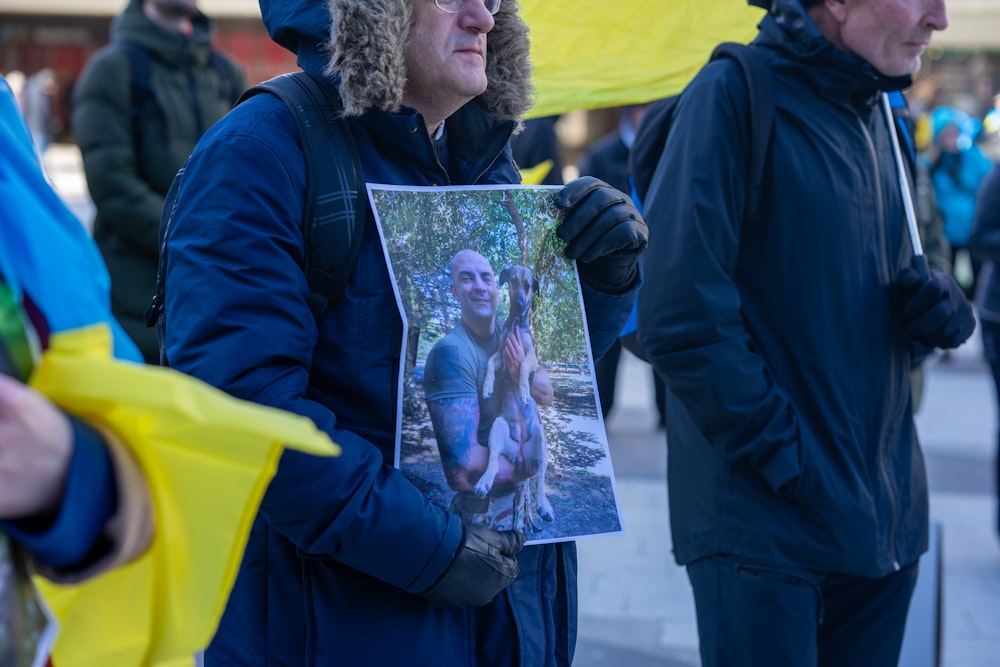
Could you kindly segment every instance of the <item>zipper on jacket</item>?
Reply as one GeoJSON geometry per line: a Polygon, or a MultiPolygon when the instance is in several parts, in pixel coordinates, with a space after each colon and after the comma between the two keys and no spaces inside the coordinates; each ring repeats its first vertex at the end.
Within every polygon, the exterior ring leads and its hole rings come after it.
{"type": "MultiPolygon", "coordinates": [[[[898,561],[896,539],[898,527],[898,499],[888,467],[886,450],[890,434],[893,430],[888,422],[888,418],[882,418],[878,446],[878,454],[879,472],[884,482],[889,499],[891,513],[888,545],[893,568],[898,571],[901,567],[898,561]]],[[[874,168],[879,221],[878,232],[880,258],[882,262],[883,276],[888,286],[892,279],[889,269],[890,265],[886,237],[886,223],[885,202],[882,195],[881,184],[883,177],[881,173],[877,150],[870,132],[863,118],[856,114],[862,133],[867,141],[874,168]]],[[[895,406],[897,398],[892,384],[890,384],[890,394],[887,398],[886,404],[892,416],[896,413],[895,406]]],[[[897,354],[890,354],[889,378],[895,378],[898,374],[897,354]]],[[[891,124],[888,131],[895,131],[891,124]]]]}
{"type": "MultiPolygon", "coordinates": [[[[423,140],[433,158],[435,164],[444,175],[445,186],[451,186],[452,183],[449,171],[442,163],[434,142],[430,135],[426,122],[422,114],[417,114],[419,124],[419,128],[412,128],[412,131],[418,132],[422,129],[423,140]]],[[[438,184],[431,184],[436,186],[438,184]]]]}
{"type": "Polygon", "coordinates": [[[490,171],[502,154],[504,149],[509,143],[513,135],[513,127],[508,132],[505,140],[501,145],[500,149],[495,153],[493,158],[477,176],[473,181],[473,184],[478,183],[486,173],[490,171]]]}

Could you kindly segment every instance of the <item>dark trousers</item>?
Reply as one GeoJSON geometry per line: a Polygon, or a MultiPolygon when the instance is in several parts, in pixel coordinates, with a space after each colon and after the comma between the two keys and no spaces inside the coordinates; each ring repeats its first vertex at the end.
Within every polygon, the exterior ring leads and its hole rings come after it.
{"type": "Polygon", "coordinates": [[[916,563],[881,578],[872,579],[763,564],[728,556],[716,556],[702,559],[688,565],[687,571],[695,596],[702,667],[894,667],[898,662],[910,600],[915,586],[918,568],[916,563]]]}
{"type": "MultiPolygon", "coordinates": [[[[998,410],[1000,410],[1000,322],[980,319],[979,323],[982,337],[984,355],[990,366],[995,386],[995,396],[998,402],[998,410]]],[[[994,479],[995,488],[998,504],[996,528],[1000,536],[1000,433],[998,433],[997,446],[995,454],[995,464],[996,468],[994,479]]]]}

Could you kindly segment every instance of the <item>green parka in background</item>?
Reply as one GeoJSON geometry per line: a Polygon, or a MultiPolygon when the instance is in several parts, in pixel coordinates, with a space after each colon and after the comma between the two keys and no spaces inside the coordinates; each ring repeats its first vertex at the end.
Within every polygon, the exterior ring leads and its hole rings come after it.
{"type": "Polygon", "coordinates": [[[125,10],[112,21],[111,43],[94,54],[74,88],[72,102],[72,129],[81,152],[89,191],[97,210],[93,233],[111,275],[112,312],[140,348],[146,361],[155,363],[159,357],[155,330],[145,327],[144,315],[154,291],[158,255],[157,238],[163,200],[177,172],[203,133],[232,107],[245,85],[245,77],[237,65],[211,48],[211,22],[200,12],[191,17],[192,34],[170,30],[152,21],[143,10],[144,0],[131,0],[125,10]],[[140,49],[149,56],[144,60],[133,54],[140,49]]]}

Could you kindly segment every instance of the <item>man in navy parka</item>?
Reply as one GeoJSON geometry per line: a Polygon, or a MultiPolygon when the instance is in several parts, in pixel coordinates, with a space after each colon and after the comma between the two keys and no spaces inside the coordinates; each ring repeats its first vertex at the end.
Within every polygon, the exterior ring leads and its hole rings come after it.
{"type": "MultiPolygon", "coordinates": [[[[262,503],[230,601],[206,657],[206,665],[515,666],[569,665],[576,634],[575,548],[572,543],[528,547],[513,561],[521,540],[469,525],[431,503],[392,465],[402,326],[377,230],[370,209],[360,253],[344,293],[317,324],[308,307],[301,231],[305,184],[303,155],[292,115],[276,97],[259,94],[238,106],[203,138],[178,176],[176,208],[166,215],[164,349],[167,362],[235,395],[311,417],[344,451],[335,461],[286,453],[262,503]]],[[[520,181],[507,144],[531,97],[527,31],[512,0],[260,0],[264,22],[274,40],[297,53],[299,65],[341,98],[368,182],[402,185],[512,184],[520,181]]],[[[636,259],[646,244],[645,225],[624,194],[594,179],[579,179],[556,196],[567,215],[557,231],[578,263],[595,358],[605,353],[627,317],[640,281],[636,259]]]]}
{"type": "Polygon", "coordinates": [[[775,0],[769,7],[751,49],[768,63],[773,78],[775,115],[758,216],[746,210],[750,119],[747,89],[738,64],[725,58],[708,63],[683,94],[644,205],[651,232],[649,260],[638,309],[639,340],[667,385],[668,485],[674,555],[687,569],[696,602],[703,666],[895,666],[920,555],[928,546],[928,494],[925,470],[912,415],[909,372],[929,348],[959,346],[974,330],[972,311],[954,280],[914,259],[891,140],[892,122],[885,114],[881,93],[906,88],[932,33],[948,25],[942,0],[775,0]]]}

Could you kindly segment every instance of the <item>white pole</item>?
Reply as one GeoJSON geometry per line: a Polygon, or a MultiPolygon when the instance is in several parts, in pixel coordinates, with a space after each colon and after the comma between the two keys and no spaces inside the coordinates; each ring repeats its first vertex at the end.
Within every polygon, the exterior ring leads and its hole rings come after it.
{"type": "Polygon", "coordinates": [[[907,176],[907,166],[903,157],[896,128],[895,118],[889,98],[888,93],[882,93],[883,106],[889,127],[889,132],[893,146],[895,159],[897,166],[898,178],[901,195],[903,200],[909,234],[914,255],[919,256],[923,255],[922,243],[920,238],[910,186],[907,176]]]}

